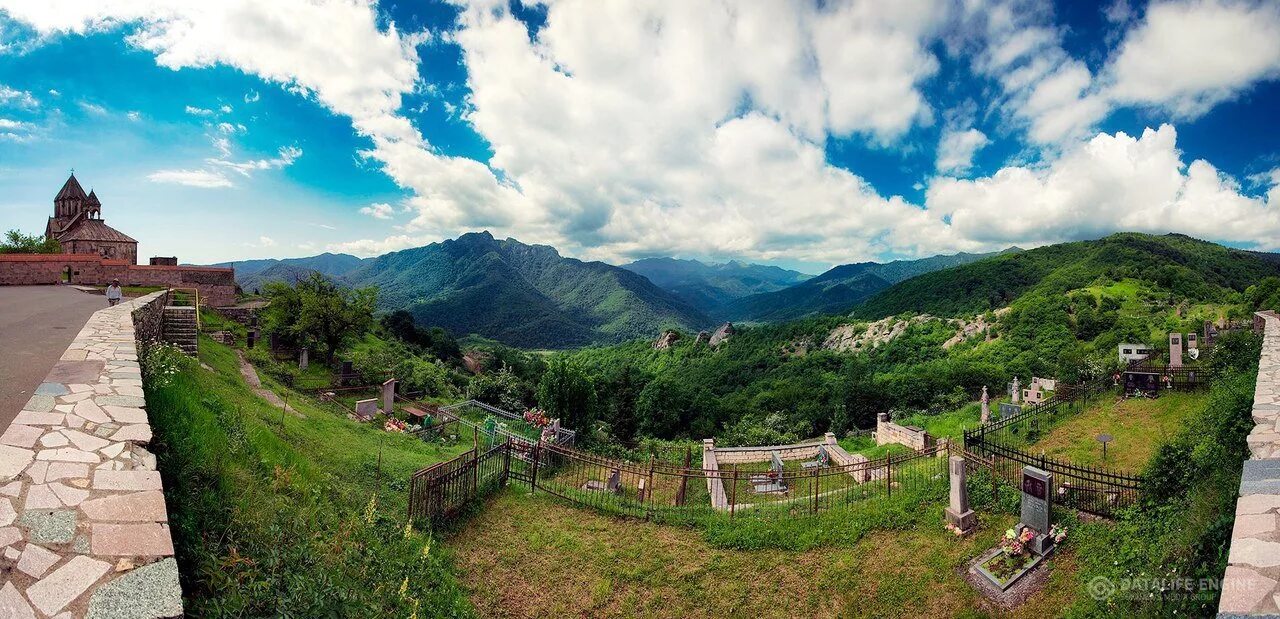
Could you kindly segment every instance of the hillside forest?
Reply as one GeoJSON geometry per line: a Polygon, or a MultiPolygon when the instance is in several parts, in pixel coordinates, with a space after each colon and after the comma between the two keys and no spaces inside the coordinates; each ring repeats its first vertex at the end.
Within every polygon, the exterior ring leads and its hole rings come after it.
{"type": "MultiPolygon", "coordinates": [[[[404,388],[441,402],[472,398],[516,412],[537,405],[579,432],[581,442],[610,453],[665,441],[716,437],[718,443],[747,445],[787,442],[831,431],[841,435],[873,426],[877,413],[890,412],[895,418],[933,415],[960,408],[976,399],[985,385],[996,398],[1012,377],[1049,376],[1072,382],[1106,375],[1118,367],[1116,348],[1121,341],[1159,346],[1171,331],[1200,332],[1205,322],[1242,321],[1258,308],[1280,308],[1280,265],[1268,257],[1184,237],[1119,234],[1100,240],[1069,243],[1000,255],[906,280],[877,294],[848,314],[822,316],[775,324],[740,327],[716,347],[688,332],[667,336],[663,345],[650,338],[556,353],[521,350],[477,337],[458,338],[445,329],[420,327],[410,312],[395,311],[372,318],[375,288],[346,289],[316,275],[293,286],[267,285],[272,302],[264,319],[266,329],[295,345],[312,345],[351,361],[369,384],[394,374],[404,388]],[[306,305],[324,305],[325,312],[304,311],[306,305]]],[[[254,362],[291,381],[306,381],[292,365],[262,357],[254,362]]]]}

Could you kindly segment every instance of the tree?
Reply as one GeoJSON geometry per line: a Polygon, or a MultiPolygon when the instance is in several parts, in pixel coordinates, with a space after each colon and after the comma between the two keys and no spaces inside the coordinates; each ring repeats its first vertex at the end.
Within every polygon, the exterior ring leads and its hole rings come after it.
{"type": "Polygon", "coordinates": [[[538,385],[537,398],[539,404],[551,418],[559,418],[564,425],[575,428],[584,428],[592,420],[595,401],[595,391],[593,382],[586,372],[581,363],[566,356],[557,356],[551,359],[538,385]]]}
{"type": "Polygon", "coordinates": [[[6,232],[4,242],[0,244],[0,254],[8,253],[31,254],[54,254],[61,253],[60,243],[55,239],[39,235],[26,235],[15,229],[6,232]]]}
{"type": "Polygon", "coordinates": [[[308,278],[300,280],[292,287],[278,282],[268,284],[266,292],[271,301],[265,313],[267,330],[283,337],[291,343],[300,346],[316,345],[322,347],[326,362],[331,362],[334,355],[345,342],[363,335],[373,324],[372,314],[376,303],[377,292],[375,288],[350,289],[339,286],[319,273],[312,273],[308,278]]]}

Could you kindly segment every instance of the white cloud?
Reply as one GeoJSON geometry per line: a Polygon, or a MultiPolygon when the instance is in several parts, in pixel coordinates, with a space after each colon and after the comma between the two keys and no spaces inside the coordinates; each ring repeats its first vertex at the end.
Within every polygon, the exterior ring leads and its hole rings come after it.
{"type": "Polygon", "coordinates": [[[1014,244],[1036,245],[1067,239],[1095,238],[1118,230],[1158,233],[1173,231],[1208,239],[1250,242],[1263,249],[1280,248],[1280,211],[1274,186],[1268,198],[1255,198],[1240,194],[1240,184],[1202,159],[1185,164],[1176,145],[1176,130],[1165,124],[1157,129],[1148,129],[1137,139],[1123,133],[1101,134],[1064,154],[1061,158],[1043,167],[1006,167],[990,177],[968,180],[941,178],[932,181],[925,196],[929,215],[937,222],[949,216],[949,236],[989,249],[1014,244]]]}
{"type": "Polygon", "coordinates": [[[421,246],[437,240],[426,236],[419,237],[404,235],[396,235],[381,240],[363,239],[354,241],[328,244],[325,251],[350,254],[361,257],[369,257],[409,248],[421,246]]]}
{"type": "Polygon", "coordinates": [[[231,106],[223,104],[219,109],[224,114],[232,112],[232,110],[231,106]]]}
{"type": "Polygon", "coordinates": [[[213,116],[215,112],[213,110],[187,105],[185,108],[185,113],[191,115],[195,116],[208,117],[213,116]]]}
{"type": "Polygon", "coordinates": [[[11,119],[0,118],[0,130],[9,130],[30,128],[30,124],[24,122],[11,120],[11,119]]]}
{"type": "Polygon", "coordinates": [[[0,105],[11,106],[24,109],[33,109],[39,106],[38,100],[33,97],[30,92],[14,89],[0,83],[0,105]]]}
{"type": "Polygon", "coordinates": [[[79,101],[77,105],[87,113],[98,116],[102,116],[107,114],[107,110],[103,106],[85,101],[79,101]]]}
{"type": "Polygon", "coordinates": [[[137,122],[141,120],[141,113],[137,111],[130,111],[126,113],[126,117],[131,121],[137,122]]]}
{"type": "Polygon", "coordinates": [[[232,181],[220,172],[208,170],[184,169],[171,169],[169,170],[159,170],[147,176],[148,180],[159,183],[168,183],[203,188],[224,188],[233,186],[232,181]]]}
{"type": "Polygon", "coordinates": [[[1280,77],[1280,2],[1228,2],[1216,0],[1198,0],[1189,2],[1157,2],[1148,7],[1143,22],[1128,32],[1118,53],[1109,64],[1106,77],[1110,85],[1107,94],[1117,101],[1129,104],[1160,106],[1181,117],[1197,117],[1216,104],[1234,97],[1257,81],[1280,77]]]}
{"type": "Polygon", "coordinates": [[[210,158],[205,161],[212,165],[225,167],[245,176],[249,176],[255,171],[278,169],[291,165],[303,154],[301,149],[295,146],[288,146],[279,148],[277,157],[266,159],[260,159],[237,162],[225,158],[226,150],[223,158],[210,158]]]}
{"type": "Polygon", "coordinates": [[[263,247],[271,247],[276,245],[276,242],[272,238],[265,236],[260,236],[259,239],[258,244],[263,247]]]}
{"type": "Polygon", "coordinates": [[[260,97],[260,93],[255,90],[247,91],[243,97],[244,103],[253,103],[259,101],[260,97]]]}
{"type": "Polygon", "coordinates": [[[976,152],[991,142],[984,133],[974,128],[970,128],[963,130],[955,130],[948,128],[943,131],[938,148],[936,167],[939,172],[952,174],[967,172],[972,166],[972,160],[976,152]]]}
{"type": "Polygon", "coordinates": [[[359,211],[362,214],[368,215],[377,219],[390,219],[394,213],[394,209],[387,203],[374,203],[368,206],[360,208],[359,211]]]}

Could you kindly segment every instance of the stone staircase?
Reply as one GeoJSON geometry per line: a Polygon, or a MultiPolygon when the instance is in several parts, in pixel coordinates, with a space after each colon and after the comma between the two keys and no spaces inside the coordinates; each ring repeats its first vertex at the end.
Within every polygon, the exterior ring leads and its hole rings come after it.
{"type": "Polygon", "coordinates": [[[184,353],[193,357],[197,356],[198,348],[198,334],[195,308],[187,306],[166,306],[164,310],[163,327],[163,341],[175,345],[184,353]]]}

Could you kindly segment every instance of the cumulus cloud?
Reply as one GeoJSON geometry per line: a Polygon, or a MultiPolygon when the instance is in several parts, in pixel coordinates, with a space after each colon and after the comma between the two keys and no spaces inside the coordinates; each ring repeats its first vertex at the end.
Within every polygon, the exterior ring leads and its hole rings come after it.
{"type": "MultiPolygon", "coordinates": [[[[1115,104],[1212,99],[1268,72],[1250,68],[1226,87],[1196,80],[1161,94],[1122,90],[1130,41],[1143,41],[1158,5],[1137,21],[1114,63],[1097,71],[1065,51],[1050,9],[1029,0],[969,4],[932,0],[806,3],[608,2],[565,0],[547,4],[545,26],[533,32],[498,0],[465,4],[447,39],[461,48],[470,94],[451,114],[468,122],[493,150],[488,163],[444,154],[404,116],[401,97],[420,89],[417,46],[437,38],[399,31],[362,0],[175,2],[132,0],[27,2],[0,0],[0,8],[46,35],[126,28],[128,41],[170,69],[229,66],[308,98],[349,120],[369,145],[359,153],[407,191],[410,219],[397,236],[330,245],[329,249],[369,256],[480,228],[559,246],[588,258],[618,259],[640,254],[690,253],[833,262],[1037,243],[1122,229],[1169,230],[1269,244],[1276,236],[1271,198],[1246,196],[1235,182],[1204,161],[1183,162],[1172,126],[1136,136],[1103,134],[1081,142],[1115,104]],[[996,84],[996,108],[1025,127],[1031,142],[1053,145],[1046,160],[1033,166],[1008,166],[987,178],[929,180],[923,205],[881,194],[856,172],[829,165],[825,152],[833,135],[889,146],[938,116],[919,86],[939,71],[933,45],[943,24],[955,17],[968,35],[950,48],[973,57],[973,71],[996,84]]],[[[287,146],[273,158],[233,161],[229,133],[210,124],[218,153],[205,170],[168,170],[228,186],[234,176],[290,165],[302,152],[287,146]]],[[[944,174],[964,172],[988,137],[970,123],[944,125],[936,167],[944,174]]]]}
{"type": "Polygon", "coordinates": [[[1276,78],[1280,73],[1280,4],[1273,2],[1228,2],[1216,0],[1201,0],[1188,2],[1160,2],[1148,7],[1144,20],[1127,34],[1118,53],[1109,64],[1106,77],[1110,84],[1107,93],[1114,100],[1125,103],[1163,107],[1181,117],[1197,117],[1217,103],[1232,98],[1259,80],[1276,78]]]}
{"type": "Polygon", "coordinates": [[[255,90],[250,90],[244,94],[243,99],[244,103],[253,103],[259,101],[260,97],[260,93],[255,90]]]}
{"type": "Polygon", "coordinates": [[[362,214],[368,215],[377,219],[390,219],[394,213],[394,209],[387,203],[374,203],[368,206],[360,208],[359,211],[362,214]]]}
{"type": "Polygon", "coordinates": [[[1133,137],[1123,133],[1098,135],[1045,167],[1006,167],[990,177],[968,180],[937,178],[927,188],[926,205],[933,221],[948,220],[950,237],[992,248],[1013,243],[1035,245],[1066,239],[1093,238],[1117,231],[1161,232],[1176,231],[1207,239],[1248,241],[1265,250],[1280,247],[1280,211],[1274,187],[1268,197],[1252,197],[1242,194],[1240,184],[1202,159],[1185,164],[1176,144],[1176,130],[1168,124],[1133,137]]]}
{"type": "Polygon", "coordinates": [[[224,188],[233,186],[231,180],[221,173],[216,171],[193,169],[171,169],[157,171],[147,176],[150,182],[176,184],[201,188],[224,188]]]}
{"type": "Polygon", "coordinates": [[[405,235],[397,235],[378,240],[370,239],[363,239],[354,241],[328,244],[326,250],[332,252],[352,254],[361,257],[367,257],[381,255],[387,253],[424,245],[438,239],[426,236],[421,237],[405,235]]]}
{"type": "Polygon", "coordinates": [[[184,110],[187,114],[195,116],[208,117],[213,116],[215,112],[210,109],[187,105],[184,110]]]}
{"type": "Polygon", "coordinates": [[[102,116],[107,114],[107,110],[103,106],[85,101],[79,101],[78,106],[87,113],[98,116],[102,116]]]}
{"type": "Polygon", "coordinates": [[[972,160],[976,152],[991,142],[983,132],[974,128],[958,130],[948,128],[943,131],[938,148],[936,167],[939,172],[953,174],[966,173],[972,166],[972,160]]]}

